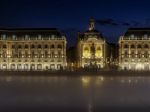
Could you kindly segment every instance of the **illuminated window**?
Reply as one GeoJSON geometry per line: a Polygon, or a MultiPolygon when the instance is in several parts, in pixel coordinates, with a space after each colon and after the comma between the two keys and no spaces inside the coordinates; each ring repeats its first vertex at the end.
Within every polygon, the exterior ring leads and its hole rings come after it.
{"type": "Polygon", "coordinates": [[[84,47],[83,52],[83,57],[86,58],[90,58],[91,56],[91,55],[90,51],[88,47],[84,47]]]}
{"type": "Polygon", "coordinates": [[[102,56],[102,54],[101,47],[97,47],[96,52],[96,54],[95,54],[97,58],[101,58],[102,56]]]}
{"type": "Polygon", "coordinates": [[[7,64],[3,64],[2,69],[7,69],[7,64]]]}
{"type": "Polygon", "coordinates": [[[38,70],[42,70],[42,64],[38,64],[37,67],[38,70]]]}

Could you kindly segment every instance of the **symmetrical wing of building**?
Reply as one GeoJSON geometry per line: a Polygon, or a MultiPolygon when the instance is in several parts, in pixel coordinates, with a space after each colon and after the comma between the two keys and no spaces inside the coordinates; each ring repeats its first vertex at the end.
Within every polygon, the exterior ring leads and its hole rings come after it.
{"type": "Polygon", "coordinates": [[[63,69],[67,66],[66,57],[66,37],[61,34],[57,29],[53,28],[30,28],[8,29],[4,28],[6,29],[0,29],[0,69],[5,70],[50,70],[50,69],[54,70],[63,69]]]}
{"type": "Polygon", "coordinates": [[[107,43],[105,39],[102,34],[98,31],[96,30],[95,25],[95,20],[93,19],[90,20],[89,30],[83,33],[79,33],[78,36],[77,53],[78,66],[84,68],[93,67],[100,68],[104,68],[106,64],[107,58],[106,60],[107,56],[107,43]]]}
{"type": "Polygon", "coordinates": [[[130,28],[125,34],[125,35],[120,37],[119,44],[119,65],[120,69],[127,70],[150,70],[150,28],[130,28]]]}

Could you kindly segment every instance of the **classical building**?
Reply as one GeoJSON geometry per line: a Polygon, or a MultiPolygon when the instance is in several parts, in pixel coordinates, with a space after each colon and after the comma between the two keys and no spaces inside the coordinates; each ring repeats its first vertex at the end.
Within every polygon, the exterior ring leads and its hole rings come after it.
{"type": "Polygon", "coordinates": [[[78,35],[77,52],[78,67],[83,67],[81,68],[89,67],[104,68],[107,62],[107,43],[105,39],[102,34],[98,31],[96,30],[95,25],[95,21],[94,19],[90,19],[89,29],[85,32],[83,33],[79,33],[78,35]]]}
{"type": "Polygon", "coordinates": [[[0,29],[0,69],[3,70],[56,70],[63,69],[67,66],[66,57],[66,37],[61,34],[57,29],[53,28],[20,28],[16,29],[10,28],[12,29],[8,29],[4,28],[6,29],[0,29]]]}
{"type": "Polygon", "coordinates": [[[125,35],[120,37],[119,42],[119,65],[120,69],[135,70],[150,70],[150,28],[130,28],[125,34],[125,35]]]}

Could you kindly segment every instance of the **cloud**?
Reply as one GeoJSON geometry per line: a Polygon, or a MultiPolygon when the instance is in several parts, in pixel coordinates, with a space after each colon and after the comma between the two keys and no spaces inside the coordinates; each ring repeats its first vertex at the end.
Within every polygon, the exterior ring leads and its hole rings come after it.
{"type": "Polygon", "coordinates": [[[127,22],[122,22],[122,26],[131,26],[131,24],[127,22]]]}
{"type": "Polygon", "coordinates": [[[133,27],[136,27],[142,24],[142,23],[135,21],[131,21],[133,27]]]}
{"type": "Polygon", "coordinates": [[[97,23],[102,26],[109,26],[122,27],[136,27],[142,24],[136,21],[129,21],[131,22],[125,21],[116,20],[109,18],[107,19],[100,19],[96,20],[97,23]]]}
{"type": "Polygon", "coordinates": [[[100,19],[95,21],[100,25],[104,25],[103,26],[107,25],[114,26],[118,26],[119,24],[115,21],[112,19],[100,19]]]}

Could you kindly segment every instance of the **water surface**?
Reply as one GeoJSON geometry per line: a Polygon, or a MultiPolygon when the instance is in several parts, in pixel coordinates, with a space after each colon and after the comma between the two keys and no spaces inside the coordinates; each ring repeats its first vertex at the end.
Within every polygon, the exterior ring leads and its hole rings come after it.
{"type": "Polygon", "coordinates": [[[59,76],[54,76],[50,77],[46,76],[3,76],[0,77],[0,112],[134,112],[146,112],[144,111],[150,112],[150,77],[132,77],[124,76],[126,77],[121,76],[121,77],[117,76],[113,77],[113,76],[106,77],[100,76],[92,76],[92,73],[91,76],[79,76],[75,77],[59,76]]]}

